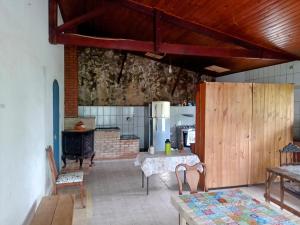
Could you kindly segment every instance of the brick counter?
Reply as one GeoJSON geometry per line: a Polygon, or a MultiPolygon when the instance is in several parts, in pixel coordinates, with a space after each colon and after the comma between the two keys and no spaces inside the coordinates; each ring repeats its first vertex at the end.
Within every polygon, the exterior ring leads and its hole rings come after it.
{"type": "Polygon", "coordinates": [[[138,138],[130,139],[121,139],[120,136],[120,131],[116,129],[108,130],[103,129],[105,130],[97,130],[96,129],[94,137],[95,143],[94,149],[95,147],[95,160],[108,159],[132,158],[136,157],[136,156],[139,151],[139,140],[138,138]]]}

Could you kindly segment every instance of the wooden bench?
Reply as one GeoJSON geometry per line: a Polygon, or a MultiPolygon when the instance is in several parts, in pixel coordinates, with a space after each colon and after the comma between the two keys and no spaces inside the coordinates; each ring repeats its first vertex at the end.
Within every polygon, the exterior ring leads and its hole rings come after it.
{"type": "Polygon", "coordinates": [[[40,203],[31,222],[31,225],[72,225],[73,217],[74,202],[74,198],[70,195],[53,195],[55,196],[51,196],[43,197],[43,198],[40,203]]]}

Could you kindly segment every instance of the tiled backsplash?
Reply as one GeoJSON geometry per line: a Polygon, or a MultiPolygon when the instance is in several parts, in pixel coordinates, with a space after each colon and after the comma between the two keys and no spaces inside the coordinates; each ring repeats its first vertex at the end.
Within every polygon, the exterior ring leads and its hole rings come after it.
{"type": "Polygon", "coordinates": [[[140,139],[140,148],[145,148],[144,143],[145,123],[147,116],[145,112],[146,107],[140,106],[136,107],[118,106],[79,106],[78,111],[79,109],[79,116],[86,117],[91,117],[91,116],[96,118],[96,127],[120,127],[122,136],[127,134],[132,135],[132,134],[138,136],[140,139]]]}
{"type": "Polygon", "coordinates": [[[217,78],[217,81],[224,82],[243,82],[266,83],[295,83],[294,98],[294,138],[300,141],[300,61],[295,61],[293,62],[285,63],[267,67],[256,69],[229,75],[217,78]]]}
{"type": "MultiPolygon", "coordinates": [[[[135,107],[125,106],[79,106],[79,116],[84,117],[96,117],[96,127],[119,127],[121,131],[121,135],[137,135],[140,139],[140,148],[148,148],[149,128],[148,107],[139,106],[135,107]]],[[[181,107],[183,106],[171,106],[170,112],[171,134],[171,138],[172,142],[176,143],[176,126],[185,125],[195,125],[195,106],[181,107]]]]}

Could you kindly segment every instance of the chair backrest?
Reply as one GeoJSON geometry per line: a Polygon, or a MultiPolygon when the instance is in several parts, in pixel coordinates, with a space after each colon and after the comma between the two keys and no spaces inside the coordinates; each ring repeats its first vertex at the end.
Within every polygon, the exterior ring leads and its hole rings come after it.
{"type": "Polygon", "coordinates": [[[299,164],[300,164],[300,148],[299,146],[295,144],[290,143],[284,147],[283,148],[279,150],[280,154],[280,166],[288,165],[299,164]]]}
{"type": "Polygon", "coordinates": [[[196,165],[190,166],[186,164],[180,164],[176,166],[175,171],[178,184],[179,188],[179,195],[182,195],[182,183],[180,179],[179,173],[179,169],[180,167],[184,167],[186,171],[186,180],[190,188],[190,193],[192,194],[197,192],[198,190],[198,186],[200,179],[200,173],[202,173],[204,177],[206,173],[206,168],[204,163],[197,163],[196,165]]]}
{"type": "Polygon", "coordinates": [[[49,161],[49,164],[51,172],[53,185],[57,184],[56,183],[56,180],[58,176],[58,174],[56,166],[54,159],[54,155],[53,150],[51,146],[48,146],[46,149],[48,161],[49,161]]]}

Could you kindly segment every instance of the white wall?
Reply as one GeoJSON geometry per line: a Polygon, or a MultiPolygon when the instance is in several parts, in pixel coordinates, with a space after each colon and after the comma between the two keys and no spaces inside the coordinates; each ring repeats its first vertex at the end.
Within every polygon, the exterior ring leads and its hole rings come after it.
{"type": "Polygon", "coordinates": [[[0,126],[0,225],[15,225],[26,224],[26,220],[42,196],[49,192],[49,170],[46,158],[45,147],[53,143],[52,134],[52,83],[54,79],[58,80],[60,87],[60,107],[61,129],[63,122],[63,46],[48,45],[48,0],[25,0],[21,1],[9,0],[0,0],[0,126]]]}
{"type": "Polygon", "coordinates": [[[217,81],[224,82],[244,82],[267,83],[295,83],[295,93],[294,91],[295,96],[294,100],[295,108],[294,106],[295,111],[294,118],[294,136],[296,139],[300,139],[300,61],[294,61],[292,62],[286,63],[257,69],[243,72],[229,75],[218,78],[217,77],[217,81]]]}

